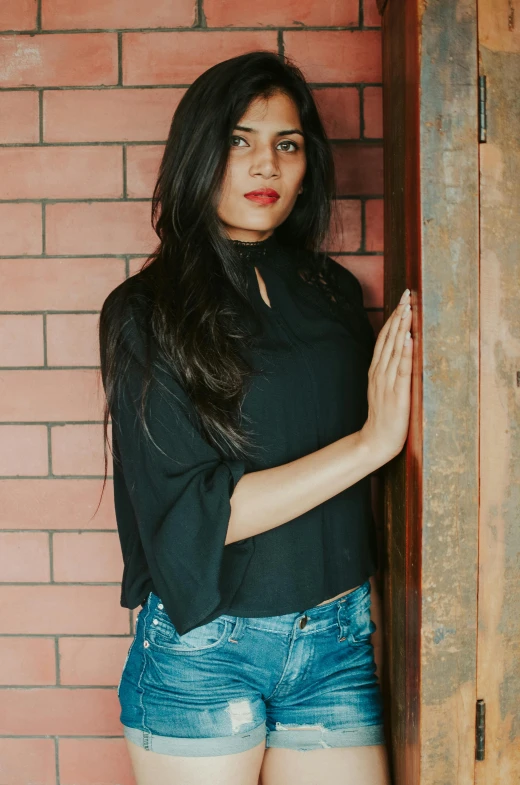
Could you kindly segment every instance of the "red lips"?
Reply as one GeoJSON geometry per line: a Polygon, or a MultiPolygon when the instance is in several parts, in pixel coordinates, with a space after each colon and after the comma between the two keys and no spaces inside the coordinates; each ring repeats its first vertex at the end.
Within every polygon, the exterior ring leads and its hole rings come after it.
{"type": "Polygon", "coordinates": [[[260,205],[266,205],[273,204],[281,197],[276,190],[269,188],[261,188],[247,193],[243,196],[248,199],[260,205]]]}
{"type": "Polygon", "coordinates": [[[276,190],[269,188],[262,188],[260,189],[256,189],[252,191],[245,194],[245,197],[248,198],[254,196],[261,197],[276,198],[280,198],[280,196],[276,190]]]}

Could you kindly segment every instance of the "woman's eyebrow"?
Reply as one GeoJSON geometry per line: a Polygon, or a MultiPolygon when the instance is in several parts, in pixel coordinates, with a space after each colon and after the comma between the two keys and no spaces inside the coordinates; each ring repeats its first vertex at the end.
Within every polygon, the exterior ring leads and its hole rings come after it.
{"type": "MultiPolygon", "coordinates": [[[[276,133],[277,136],[292,134],[298,134],[304,137],[304,135],[302,131],[298,129],[285,129],[287,130],[282,130],[276,133]]],[[[258,131],[252,128],[238,125],[233,130],[241,130],[247,132],[253,133],[257,133],[258,131]]]]}

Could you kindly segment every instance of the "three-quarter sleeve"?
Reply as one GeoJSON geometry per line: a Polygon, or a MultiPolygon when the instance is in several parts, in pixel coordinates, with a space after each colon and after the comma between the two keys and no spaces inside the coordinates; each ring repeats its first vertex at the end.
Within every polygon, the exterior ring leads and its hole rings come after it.
{"type": "Polygon", "coordinates": [[[154,377],[147,391],[144,414],[148,433],[144,432],[139,416],[140,398],[146,359],[142,318],[137,317],[135,309],[126,308],[120,349],[125,355],[126,371],[117,385],[117,393],[111,412],[113,437],[121,463],[121,470],[137,524],[140,539],[154,587],[179,634],[183,634],[225,611],[240,588],[254,550],[254,541],[251,537],[225,545],[231,509],[230,500],[236,485],[245,472],[245,462],[234,459],[226,459],[202,437],[192,404],[176,378],[163,364],[154,362],[154,377]]]}

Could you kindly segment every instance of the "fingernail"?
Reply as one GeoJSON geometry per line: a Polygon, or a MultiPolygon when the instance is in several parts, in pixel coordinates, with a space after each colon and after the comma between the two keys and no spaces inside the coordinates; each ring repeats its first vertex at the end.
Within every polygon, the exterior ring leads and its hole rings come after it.
{"type": "Polygon", "coordinates": [[[404,308],[402,312],[402,318],[404,319],[407,315],[411,309],[410,303],[407,303],[404,308]]]}
{"type": "Polygon", "coordinates": [[[410,293],[410,290],[407,288],[404,292],[400,300],[400,303],[405,303],[410,293]]]}

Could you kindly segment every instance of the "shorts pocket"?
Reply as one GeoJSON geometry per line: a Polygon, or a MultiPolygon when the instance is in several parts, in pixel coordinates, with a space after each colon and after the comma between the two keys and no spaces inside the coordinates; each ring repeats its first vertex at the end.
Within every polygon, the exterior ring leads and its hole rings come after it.
{"type": "Polygon", "coordinates": [[[193,654],[215,649],[224,645],[231,634],[233,627],[232,617],[222,616],[189,631],[183,635],[179,634],[165,610],[156,606],[150,614],[146,635],[151,647],[167,652],[179,654],[193,654]]]}

